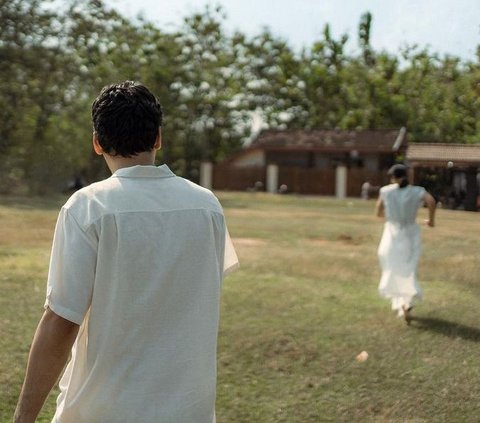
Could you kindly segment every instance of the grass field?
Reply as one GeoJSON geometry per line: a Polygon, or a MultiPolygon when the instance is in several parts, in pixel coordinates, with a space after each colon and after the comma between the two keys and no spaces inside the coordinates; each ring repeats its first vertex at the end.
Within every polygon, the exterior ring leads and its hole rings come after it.
{"type": "MultiPolygon", "coordinates": [[[[382,228],[381,221],[373,217],[373,202],[251,194],[219,193],[241,262],[241,269],[225,280],[222,304],[222,320],[219,337],[217,423],[342,422],[480,422],[480,320],[479,316],[480,288],[480,214],[439,210],[436,229],[423,228],[424,251],[419,271],[420,279],[425,292],[425,302],[414,310],[415,319],[409,328],[390,311],[389,304],[376,295],[379,276],[376,251],[382,228]],[[369,351],[369,360],[359,364],[354,357],[363,350],[369,351]]],[[[19,392],[31,337],[42,311],[51,237],[57,212],[65,198],[29,199],[0,197],[0,273],[2,292],[0,301],[0,422],[9,422],[19,392]]],[[[54,408],[55,398],[52,394],[38,422],[49,422],[54,408]]],[[[420,218],[427,216],[423,209],[420,218]]]]}

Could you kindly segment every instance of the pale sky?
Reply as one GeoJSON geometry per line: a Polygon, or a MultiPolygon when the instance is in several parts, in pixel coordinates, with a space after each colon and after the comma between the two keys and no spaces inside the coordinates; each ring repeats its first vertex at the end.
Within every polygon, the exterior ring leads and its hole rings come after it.
{"type": "Polygon", "coordinates": [[[202,11],[207,4],[222,6],[227,15],[226,31],[237,29],[251,36],[259,33],[263,27],[268,26],[274,34],[287,40],[290,46],[299,49],[303,46],[311,46],[314,41],[320,38],[324,23],[330,23],[332,34],[336,37],[343,33],[350,34],[349,50],[357,48],[357,32],[360,16],[368,10],[373,14],[373,23],[371,37],[371,43],[376,50],[384,49],[395,54],[401,46],[417,44],[422,47],[429,46],[431,51],[459,56],[463,59],[475,60],[476,47],[480,44],[480,0],[220,0],[216,1],[204,0],[106,0],[107,3],[129,17],[135,17],[139,12],[159,27],[167,31],[172,30],[179,26],[183,18],[194,12],[202,11]]]}

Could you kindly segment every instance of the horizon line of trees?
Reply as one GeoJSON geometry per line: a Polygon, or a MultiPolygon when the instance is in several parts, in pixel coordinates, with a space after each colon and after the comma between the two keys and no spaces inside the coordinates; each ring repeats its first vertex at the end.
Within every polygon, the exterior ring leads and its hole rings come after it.
{"type": "Polygon", "coordinates": [[[264,128],[374,129],[407,127],[410,141],[466,143],[480,143],[480,45],[475,59],[470,61],[447,55],[441,57],[425,48],[407,47],[395,54],[374,50],[371,45],[372,15],[368,12],[360,17],[358,29],[358,49],[351,54],[346,51],[348,36],[332,37],[329,25],[325,25],[321,37],[299,53],[267,29],[252,37],[240,32],[228,33],[225,28],[226,19],[221,8],[209,8],[186,17],[175,31],[167,32],[143,19],[132,20],[111,9],[101,0],[69,0],[60,4],[51,0],[0,0],[0,192],[8,192],[26,186],[31,193],[42,193],[62,189],[69,178],[80,175],[90,181],[106,176],[105,165],[91,153],[90,107],[93,100],[104,85],[128,79],[141,81],[159,97],[165,112],[161,159],[180,175],[196,180],[201,160],[218,162],[243,146],[252,136],[252,120],[261,118],[264,128]]]}

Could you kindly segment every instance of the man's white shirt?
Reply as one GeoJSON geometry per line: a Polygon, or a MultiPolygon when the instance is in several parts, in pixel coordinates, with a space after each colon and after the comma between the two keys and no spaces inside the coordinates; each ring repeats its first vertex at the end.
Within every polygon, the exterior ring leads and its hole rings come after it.
{"type": "Polygon", "coordinates": [[[60,382],[60,392],[54,423],[212,423],[215,418],[216,354],[221,285],[224,275],[238,266],[238,260],[227,230],[221,205],[211,192],[175,175],[164,165],[159,167],[151,166],[136,166],[120,169],[108,179],[91,185],[75,193],[62,208],[58,218],[52,251],[45,304],[57,314],[81,326],[72,353],[72,357],[60,382]]]}

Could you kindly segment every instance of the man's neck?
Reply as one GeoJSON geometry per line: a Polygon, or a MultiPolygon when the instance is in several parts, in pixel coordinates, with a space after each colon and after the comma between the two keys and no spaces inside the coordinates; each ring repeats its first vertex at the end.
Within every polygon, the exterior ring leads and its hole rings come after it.
{"type": "Polygon", "coordinates": [[[149,166],[153,166],[155,163],[155,151],[146,152],[140,153],[138,155],[130,157],[117,156],[113,156],[106,154],[103,155],[108,167],[113,174],[119,169],[138,165],[149,166]]]}

